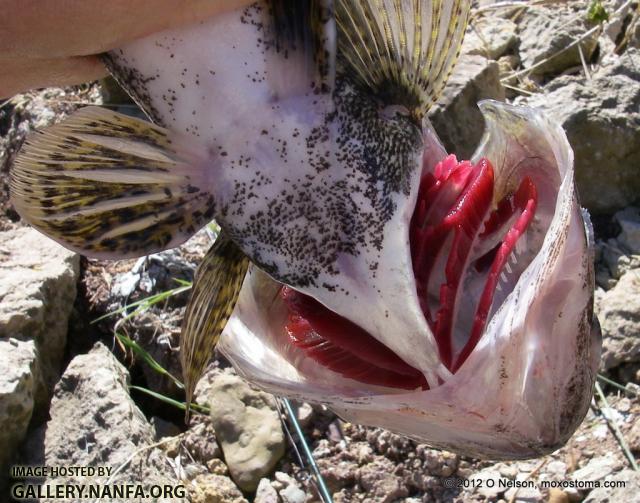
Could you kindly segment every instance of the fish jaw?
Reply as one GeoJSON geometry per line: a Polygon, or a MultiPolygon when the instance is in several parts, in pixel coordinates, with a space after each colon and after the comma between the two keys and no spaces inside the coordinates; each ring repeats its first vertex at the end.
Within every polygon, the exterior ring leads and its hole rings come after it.
{"type": "MultiPolygon", "coordinates": [[[[551,452],[566,442],[586,414],[591,398],[601,346],[599,329],[593,317],[593,268],[590,223],[578,205],[573,178],[573,155],[561,127],[547,119],[541,112],[487,101],[480,106],[487,122],[485,137],[473,159],[488,158],[495,167],[497,194],[520,176],[530,175],[539,188],[539,209],[531,227],[528,245],[537,242],[538,250],[530,257],[523,255],[529,262],[504,298],[498,298],[499,306],[493,308],[480,340],[454,374],[431,389],[400,390],[347,378],[314,361],[283,337],[282,328],[287,316],[287,308],[278,295],[280,285],[255,269],[247,276],[236,308],[219,345],[241,374],[269,391],[327,405],[348,421],[383,427],[433,445],[469,455],[505,459],[528,458],[551,452]]],[[[389,334],[399,338],[405,334],[389,334]]]]}

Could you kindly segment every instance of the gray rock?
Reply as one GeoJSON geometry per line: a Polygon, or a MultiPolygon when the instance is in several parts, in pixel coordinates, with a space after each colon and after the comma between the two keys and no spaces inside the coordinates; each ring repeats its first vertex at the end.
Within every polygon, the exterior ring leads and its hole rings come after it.
{"type": "Polygon", "coordinates": [[[314,410],[312,405],[306,402],[302,402],[300,403],[296,403],[294,408],[296,415],[298,421],[303,428],[307,427],[313,419],[314,415],[314,410]]]}
{"type": "Polygon", "coordinates": [[[343,488],[354,484],[355,480],[355,475],[358,468],[358,463],[347,461],[337,461],[333,459],[319,459],[317,462],[329,491],[333,493],[339,492],[343,488]]]}
{"type": "Polygon", "coordinates": [[[27,342],[11,339],[0,341],[0,483],[0,489],[4,486],[11,456],[23,439],[31,419],[34,406],[34,389],[37,378],[37,359],[35,346],[32,340],[27,342]]]}
{"type": "Polygon", "coordinates": [[[263,478],[258,485],[255,496],[254,503],[279,503],[278,493],[273,487],[270,482],[269,479],[263,478]]]}
{"type": "Polygon", "coordinates": [[[617,239],[609,239],[602,247],[602,257],[612,277],[617,280],[621,278],[625,273],[631,270],[640,268],[640,255],[629,255],[617,239]]]}
{"type": "Polygon", "coordinates": [[[157,416],[153,416],[150,422],[154,429],[155,433],[155,438],[158,440],[164,437],[172,437],[180,434],[181,432],[179,427],[173,423],[165,420],[157,416]]]}
{"type": "Polygon", "coordinates": [[[514,48],[518,43],[518,38],[516,34],[517,25],[510,20],[494,16],[481,18],[476,21],[471,23],[470,27],[465,37],[462,49],[462,54],[467,54],[483,56],[490,59],[496,60],[514,48]]]}
{"type": "Polygon", "coordinates": [[[304,503],[307,497],[306,493],[300,488],[296,480],[288,474],[281,472],[276,472],[275,475],[276,480],[274,484],[278,489],[278,493],[282,502],[285,503],[304,503]]]}
{"type": "Polygon", "coordinates": [[[221,458],[222,453],[217,441],[213,425],[211,419],[207,419],[189,429],[183,437],[182,445],[189,453],[193,459],[203,464],[207,464],[211,460],[221,458]]]}
{"type": "Polygon", "coordinates": [[[631,451],[636,453],[640,453],[640,421],[635,421],[634,423],[625,435],[628,444],[631,451]]]}
{"type": "Polygon", "coordinates": [[[270,473],[285,453],[285,441],[279,416],[273,396],[253,389],[238,376],[221,374],[214,378],[210,390],[209,401],[212,405],[211,416],[216,433],[232,478],[243,491],[250,492],[255,491],[261,478],[270,473]]]}
{"type": "Polygon", "coordinates": [[[409,496],[409,491],[401,477],[394,474],[395,465],[391,461],[386,458],[378,458],[373,462],[358,469],[358,480],[362,488],[367,492],[369,497],[374,501],[382,503],[390,503],[400,498],[404,498],[409,496]]]}
{"type": "Polygon", "coordinates": [[[546,110],[554,118],[561,123],[566,132],[575,154],[576,181],[582,204],[594,214],[611,214],[630,205],[640,202],[640,178],[637,173],[640,159],[640,67],[634,62],[640,60],[640,50],[630,49],[620,57],[616,57],[589,80],[582,77],[558,77],[546,89],[546,93],[517,101],[546,110]]]}
{"type": "Polygon", "coordinates": [[[495,499],[506,490],[504,488],[499,487],[498,480],[500,480],[501,476],[500,472],[491,467],[489,467],[474,474],[471,478],[471,480],[479,482],[479,486],[476,491],[479,494],[483,496],[487,499],[495,499]],[[488,484],[487,481],[491,481],[488,484]]]}
{"type": "Polygon", "coordinates": [[[0,338],[14,338],[25,341],[33,341],[36,349],[39,378],[35,381],[34,396],[36,412],[41,414],[46,408],[53,386],[58,379],[66,342],[69,318],[76,295],[76,284],[79,272],[79,257],[33,229],[24,227],[0,233],[0,338]]]}
{"type": "Polygon", "coordinates": [[[111,475],[89,477],[75,476],[63,478],[46,479],[49,484],[98,483],[104,484],[108,481],[115,484],[133,483],[148,487],[159,484],[179,485],[163,452],[150,446],[154,441],[154,430],[130,397],[127,389],[128,373],[105,346],[98,342],[89,353],[75,357],[70,363],[55,388],[50,411],[51,418],[42,431],[42,444],[31,441],[28,456],[30,464],[44,464],[48,466],[74,466],[107,467],[112,470],[111,475]],[[127,466],[116,474],[116,470],[123,465],[127,466]]]}
{"type": "Polygon", "coordinates": [[[509,502],[518,503],[540,503],[546,501],[540,490],[535,487],[524,487],[522,488],[511,488],[507,490],[504,496],[504,499],[509,502]]]}
{"type": "Polygon", "coordinates": [[[615,488],[607,487],[603,487],[597,488],[591,491],[583,503],[598,503],[637,502],[640,488],[640,472],[627,469],[611,477],[606,480],[624,482],[624,486],[615,488]]]}
{"type": "Polygon", "coordinates": [[[631,254],[640,255],[640,208],[633,207],[629,207],[615,214],[615,219],[621,227],[621,232],[617,239],[619,243],[627,249],[631,254]]]}
{"type": "Polygon", "coordinates": [[[583,467],[577,470],[571,474],[571,478],[576,481],[598,481],[608,477],[614,472],[619,470],[622,466],[619,460],[610,453],[606,455],[593,458],[583,467]]]}
{"type": "MultiPolygon", "coordinates": [[[[519,21],[520,53],[524,68],[529,68],[545,60],[548,60],[532,70],[532,74],[543,75],[556,75],[569,68],[581,64],[580,52],[577,44],[571,48],[564,50],[577,39],[581,37],[590,27],[585,24],[584,17],[572,11],[556,7],[549,9],[541,7],[529,7],[523,14],[519,21]]],[[[579,42],[585,58],[588,62],[597,45],[597,33],[579,42]]]]}
{"type": "Polygon", "coordinates": [[[290,485],[280,491],[279,495],[283,503],[304,503],[307,496],[305,492],[296,485],[290,485]]]}
{"type": "Polygon", "coordinates": [[[248,503],[241,492],[231,479],[222,475],[208,474],[204,474],[195,478],[189,485],[189,494],[191,503],[248,503]]]}
{"type": "Polygon", "coordinates": [[[505,90],[500,82],[499,67],[498,63],[490,61],[481,56],[473,55],[462,55],[438,102],[429,112],[429,118],[447,150],[456,153],[459,159],[466,159],[470,157],[481,139],[484,124],[482,116],[476,105],[481,99],[493,99],[503,101],[505,97],[505,90]]]}
{"type": "Polygon", "coordinates": [[[603,337],[603,350],[601,362],[601,366],[605,371],[624,363],[640,361],[640,271],[632,270],[623,275],[614,288],[604,293],[600,301],[598,317],[601,325],[603,337]]]}

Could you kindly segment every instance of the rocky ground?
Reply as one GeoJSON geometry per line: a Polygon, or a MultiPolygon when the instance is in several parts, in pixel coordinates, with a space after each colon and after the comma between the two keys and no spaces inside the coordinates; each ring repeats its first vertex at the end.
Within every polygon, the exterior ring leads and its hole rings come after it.
{"type": "MultiPolygon", "coordinates": [[[[215,358],[197,388],[196,398],[205,413],[196,413],[187,428],[182,410],[140,390],[145,389],[181,401],[184,397],[172,379],[159,373],[115,336],[116,332],[135,341],[172,375],[180,376],[177,338],[188,294],[177,280],[191,281],[197,264],[211,242],[215,229],[204,229],[183,247],[139,260],[108,262],[83,259],[21,224],[7,200],[7,175],[14,155],[27,133],[57,121],[79,106],[103,102],[127,112],[134,109],[122,96],[98,84],[75,89],[51,89],[21,95],[0,107],[0,445],[1,500],[6,500],[7,466],[16,463],[28,464],[112,466],[115,472],[91,482],[185,485],[190,502],[319,502],[317,483],[282,401],[248,386],[222,358],[215,358]],[[168,290],[172,293],[127,318],[134,308],[93,323],[96,318],[168,290]]],[[[382,430],[345,423],[325,408],[293,403],[294,412],[334,501],[424,502],[573,502],[640,501],[640,479],[630,460],[640,456],[640,176],[640,8],[637,1],[603,1],[609,21],[583,1],[535,2],[528,9],[479,1],[457,68],[439,105],[429,114],[446,147],[468,158],[482,134],[482,119],[474,105],[480,99],[491,98],[544,108],[564,125],[576,155],[576,176],[583,205],[591,211],[596,227],[596,309],[603,331],[602,375],[622,385],[622,389],[601,380],[604,395],[595,397],[591,411],[567,445],[550,456],[528,461],[495,463],[467,458],[430,448],[382,430]],[[569,481],[626,481],[626,488],[567,488],[569,481]],[[512,488],[490,487],[485,481],[510,480],[512,488]],[[542,488],[543,481],[557,482],[553,488],[542,488]]]]}

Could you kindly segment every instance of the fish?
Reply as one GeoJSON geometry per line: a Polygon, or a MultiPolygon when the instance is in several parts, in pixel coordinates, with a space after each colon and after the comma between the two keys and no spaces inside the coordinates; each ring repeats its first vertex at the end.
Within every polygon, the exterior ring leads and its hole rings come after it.
{"type": "Polygon", "coordinates": [[[346,421],[382,427],[432,445],[468,455],[504,459],[535,457],[554,450],[567,441],[587,412],[592,395],[601,343],[597,320],[593,315],[593,232],[587,213],[580,208],[573,178],[573,154],[562,128],[541,111],[490,101],[479,103],[485,120],[485,135],[470,161],[445,152],[426,115],[439,96],[459,54],[471,7],[470,0],[267,0],[186,27],[151,35],[103,55],[109,70],[148,115],[152,123],[95,107],[83,108],[59,124],[33,134],[19,154],[9,181],[13,204],[24,220],[71,250],[104,260],[136,257],[178,246],[214,218],[222,232],[197,270],[181,336],[181,354],[187,401],[216,346],[243,377],[270,393],[326,405],[346,421]]]}

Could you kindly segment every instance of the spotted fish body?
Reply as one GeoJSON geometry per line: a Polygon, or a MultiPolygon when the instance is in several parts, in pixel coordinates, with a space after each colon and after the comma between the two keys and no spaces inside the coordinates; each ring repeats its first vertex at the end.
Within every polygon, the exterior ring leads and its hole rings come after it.
{"type": "Polygon", "coordinates": [[[410,0],[271,1],[232,12],[187,28],[154,35],[107,54],[107,65],[158,126],[89,107],[30,141],[19,158],[11,183],[16,209],[36,227],[73,249],[98,257],[134,257],[177,245],[214,217],[224,231],[223,241],[210,251],[198,273],[183,333],[183,359],[190,391],[235,304],[219,345],[243,375],[270,391],[330,405],[346,418],[389,428],[455,450],[481,455],[521,457],[543,452],[565,440],[586,412],[595,370],[596,346],[591,335],[592,273],[585,227],[573,186],[572,155],[561,129],[538,113],[490,103],[484,104],[489,130],[471,166],[446,158],[424,115],[452,68],[465,26],[470,2],[410,0]],[[481,203],[486,209],[474,228],[463,232],[481,203]],[[499,245],[506,253],[517,262],[502,266],[499,245]],[[495,271],[483,269],[480,259],[493,260],[495,271]],[[424,221],[416,226],[419,205],[425,205],[424,221]],[[537,404],[543,396],[553,411],[537,404]],[[435,231],[445,236],[436,247],[435,231]],[[240,288],[249,260],[253,263],[240,288]]]}

